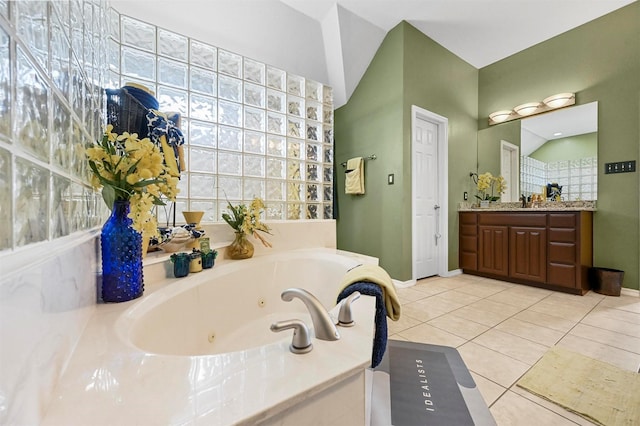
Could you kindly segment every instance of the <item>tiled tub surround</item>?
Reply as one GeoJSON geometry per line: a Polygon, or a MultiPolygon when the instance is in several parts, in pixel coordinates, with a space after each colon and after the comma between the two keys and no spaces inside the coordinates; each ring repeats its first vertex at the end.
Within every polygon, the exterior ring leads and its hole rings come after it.
{"type": "MultiPolygon", "coordinates": [[[[309,269],[315,269],[314,279],[309,274],[309,285],[325,286],[322,276],[335,283],[335,288],[313,290],[326,307],[332,307],[330,300],[338,294],[336,278],[350,268],[372,259],[341,255],[334,249],[313,249],[262,255],[243,261],[221,260],[214,268],[180,279],[172,278],[148,285],[142,299],[115,305],[98,305],[57,388],[43,424],[167,424],[201,422],[209,424],[299,424],[302,418],[322,419],[327,424],[364,424],[365,393],[364,370],[370,363],[375,298],[364,296],[353,304],[356,327],[339,329],[342,339],[332,342],[313,339],[313,350],[303,356],[290,353],[291,332],[274,334],[266,327],[256,331],[256,338],[270,341],[257,348],[249,343],[244,349],[213,355],[166,355],[149,353],[135,347],[130,339],[138,335],[135,326],[148,315],[160,315],[156,321],[149,317],[147,332],[161,336],[164,330],[178,325],[166,316],[194,313],[200,301],[204,310],[229,312],[228,325],[242,322],[243,308],[247,314],[265,309],[265,315],[283,303],[286,315],[310,322],[301,301],[280,302],[280,286],[289,287],[295,280],[302,288],[309,269]],[[283,262],[306,266],[304,271],[293,272],[299,268],[286,267],[286,273],[292,272],[293,281],[278,275],[286,264],[274,268],[273,273],[250,276],[251,272],[277,259],[283,262]],[[226,274],[248,273],[243,279],[225,282],[226,274]],[[232,301],[221,294],[240,292],[232,301]],[[164,314],[153,309],[166,309],[164,314]]],[[[222,329],[217,339],[224,338],[222,329]]]]}

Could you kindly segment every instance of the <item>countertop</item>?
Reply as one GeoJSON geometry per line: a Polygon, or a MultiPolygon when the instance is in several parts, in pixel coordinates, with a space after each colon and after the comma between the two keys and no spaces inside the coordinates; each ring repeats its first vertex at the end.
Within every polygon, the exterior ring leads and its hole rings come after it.
{"type": "Polygon", "coordinates": [[[595,201],[562,201],[558,202],[544,202],[533,205],[529,202],[527,207],[522,207],[522,202],[492,203],[486,208],[481,208],[478,204],[466,202],[459,203],[458,212],[489,212],[493,211],[508,212],[523,212],[566,211],[597,211],[595,201]]]}

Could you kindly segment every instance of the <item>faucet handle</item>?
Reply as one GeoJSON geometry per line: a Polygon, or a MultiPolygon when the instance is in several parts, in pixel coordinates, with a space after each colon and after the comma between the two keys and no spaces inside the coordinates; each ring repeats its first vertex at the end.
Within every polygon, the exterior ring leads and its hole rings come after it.
{"type": "Polygon", "coordinates": [[[312,350],[313,346],[311,342],[310,333],[308,328],[304,322],[298,319],[281,321],[274,323],[270,326],[270,330],[274,332],[278,332],[289,329],[294,329],[292,342],[289,348],[292,353],[297,354],[302,354],[310,352],[312,350]]]}
{"type": "Polygon", "coordinates": [[[351,304],[361,296],[361,292],[355,291],[346,298],[342,300],[341,305],[339,312],[338,323],[339,326],[347,327],[351,327],[355,325],[355,323],[352,317],[351,304]]]}

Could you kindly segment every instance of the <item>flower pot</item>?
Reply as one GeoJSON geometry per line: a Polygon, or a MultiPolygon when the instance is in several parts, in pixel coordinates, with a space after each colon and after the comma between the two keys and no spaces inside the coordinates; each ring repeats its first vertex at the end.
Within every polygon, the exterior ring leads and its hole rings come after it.
{"type": "Polygon", "coordinates": [[[144,291],[142,260],[142,235],[131,227],[132,221],[128,216],[130,205],[128,200],[115,200],[111,214],[103,226],[101,233],[102,287],[101,292],[103,302],[124,302],[140,297],[144,291]]]}
{"type": "Polygon", "coordinates": [[[231,259],[244,259],[251,258],[254,253],[254,247],[252,243],[247,240],[247,236],[242,232],[236,232],[234,241],[227,247],[226,252],[227,257],[231,259]]]}
{"type": "Polygon", "coordinates": [[[481,200],[480,203],[480,208],[489,208],[490,204],[490,201],[488,200],[481,200]]]}

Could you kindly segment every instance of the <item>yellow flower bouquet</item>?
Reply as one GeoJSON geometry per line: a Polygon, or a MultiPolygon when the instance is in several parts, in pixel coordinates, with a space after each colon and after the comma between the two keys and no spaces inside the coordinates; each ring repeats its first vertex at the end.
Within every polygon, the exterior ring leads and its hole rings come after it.
{"type": "Polygon", "coordinates": [[[270,228],[260,220],[260,216],[265,207],[262,198],[254,198],[248,207],[243,204],[234,206],[227,200],[229,210],[232,214],[223,213],[222,218],[233,228],[235,232],[246,235],[253,235],[256,239],[260,240],[265,247],[273,247],[258,231],[264,232],[270,235],[270,228]]]}
{"type": "Polygon", "coordinates": [[[498,201],[503,193],[506,191],[506,182],[502,176],[494,177],[490,172],[486,172],[477,176],[477,188],[480,194],[475,197],[482,201],[498,201]],[[498,193],[494,196],[494,191],[498,193]]]}
{"type": "Polygon", "coordinates": [[[162,196],[174,201],[178,191],[178,178],[171,176],[167,167],[160,149],[147,138],[139,139],[137,134],[130,134],[126,132],[120,135],[113,133],[113,125],[108,125],[101,142],[86,149],[89,165],[93,173],[91,179],[92,186],[97,189],[102,188],[102,197],[111,210],[116,200],[128,200],[130,204],[129,218],[133,221],[131,226],[140,233],[146,236],[156,236],[158,231],[156,218],[151,212],[153,205],[165,205],[162,196]]]}

